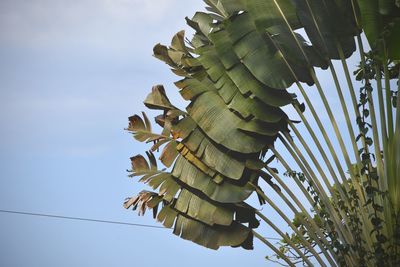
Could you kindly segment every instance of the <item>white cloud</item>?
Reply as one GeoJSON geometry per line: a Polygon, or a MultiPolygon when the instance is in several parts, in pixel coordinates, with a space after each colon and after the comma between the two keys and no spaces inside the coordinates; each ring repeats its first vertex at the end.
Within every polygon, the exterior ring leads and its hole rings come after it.
{"type": "Polygon", "coordinates": [[[190,5],[193,11],[201,9],[204,5],[201,1],[156,0],[152,1],[144,0],[77,0],[73,1],[49,0],[17,1],[8,0],[0,2],[0,41],[5,44],[48,48],[55,46],[89,47],[93,49],[123,49],[129,46],[137,46],[143,43],[148,46],[147,40],[151,40],[158,36],[162,39],[172,34],[171,30],[177,31],[185,27],[184,17],[193,15],[180,13],[182,9],[187,10],[190,5]]]}
{"type": "MultiPolygon", "coordinates": [[[[0,54],[4,56],[0,66],[0,123],[3,127],[0,150],[7,151],[22,148],[32,152],[57,150],[69,155],[86,156],[104,153],[111,146],[99,147],[98,142],[114,142],[112,134],[121,132],[126,123],[126,117],[144,109],[142,102],[153,84],[177,79],[168,70],[166,66],[151,57],[152,47],[157,42],[167,43],[174,33],[185,27],[184,16],[190,16],[205,5],[201,0],[180,1],[176,0],[64,0],[33,0],[29,1],[15,0],[0,0],[0,54]]],[[[178,97],[178,90],[167,86],[173,99],[178,97]]],[[[179,98],[177,105],[183,101],[179,98]]]]}

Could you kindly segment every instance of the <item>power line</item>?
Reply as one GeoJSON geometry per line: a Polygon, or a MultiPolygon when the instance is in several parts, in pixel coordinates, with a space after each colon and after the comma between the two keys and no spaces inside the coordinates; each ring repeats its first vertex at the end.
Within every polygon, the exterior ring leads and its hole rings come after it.
{"type": "MultiPolygon", "coordinates": [[[[76,217],[58,215],[48,214],[38,213],[9,210],[1,210],[0,208],[0,213],[4,213],[22,215],[41,217],[44,217],[71,220],[82,221],[84,221],[102,223],[113,224],[124,225],[140,227],[154,228],[163,229],[170,229],[172,228],[167,228],[165,227],[152,225],[142,224],[124,222],[116,221],[104,220],[88,218],[76,217]]],[[[270,237],[264,237],[267,239],[274,240],[278,240],[280,241],[282,239],[270,237]]]]}
{"type": "Polygon", "coordinates": [[[164,227],[151,225],[143,224],[130,223],[126,222],[114,221],[95,219],[78,217],[63,216],[59,215],[46,214],[38,213],[26,212],[7,210],[0,210],[1,213],[5,213],[23,215],[33,216],[44,217],[54,218],[71,220],[84,221],[113,224],[124,225],[125,225],[141,227],[156,228],[165,229],[170,229],[164,227]]]}

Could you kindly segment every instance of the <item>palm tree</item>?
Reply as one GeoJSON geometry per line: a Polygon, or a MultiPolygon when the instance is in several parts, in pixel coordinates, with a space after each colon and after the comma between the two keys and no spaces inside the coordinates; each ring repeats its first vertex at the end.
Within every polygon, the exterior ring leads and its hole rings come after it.
{"type": "Polygon", "coordinates": [[[400,1],[394,0],[205,0],[207,12],[197,12],[192,19],[186,18],[187,23],[195,32],[191,40],[185,39],[183,30],[174,36],[170,46],[155,45],[153,55],[169,65],[174,73],[183,78],[175,83],[184,99],[190,102],[185,112],[171,104],[162,85],[155,86],[144,102],[148,108],[162,111],[154,121],[163,128],[161,133],[154,133],[147,114],[130,116],[128,130],[141,142],[152,143],[146,159],[141,154],[131,158],[132,166],[130,177],[137,177],[158,192],[145,191],[125,200],[125,208],[139,209],[139,215],[152,208],[154,217],[180,237],[212,249],[222,246],[253,248],[253,237],[258,238],[276,253],[271,259],[293,266],[300,262],[309,266],[400,266],[400,118],[398,88],[400,50],[400,1]],[[274,230],[282,239],[279,245],[274,244],[255,230],[262,222],[274,230]],[[267,215],[245,201],[253,194],[257,196],[261,205],[267,205],[272,209],[267,215]],[[277,215],[290,227],[292,235],[286,234],[284,228],[274,223],[270,218],[277,215]],[[348,65],[349,57],[359,54],[360,64],[351,74],[348,65]],[[154,153],[163,147],[159,160],[166,167],[159,170],[154,153]],[[314,91],[318,94],[323,107],[316,107],[314,91]],[[327,75],[332,78],[327,85],[319,80],[327,75]],[[285,206],[278,205],[274,193],[285,206]],[[322,120],[323,115],[328,117],[328,123],[322,120]],[[336,90],[336,96],[332,96],[331,90],[336,90]]]}

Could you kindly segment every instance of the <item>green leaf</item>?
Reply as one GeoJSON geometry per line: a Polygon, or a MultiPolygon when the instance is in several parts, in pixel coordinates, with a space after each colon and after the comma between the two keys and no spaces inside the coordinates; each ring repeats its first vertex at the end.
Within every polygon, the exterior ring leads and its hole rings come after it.
{"type": "Polygon", "coordinates": [[[290,0],[273,0],[269,1],[257,0],[243,0],[246,4],[246,9],[249,13],[253,19],[257,28],[261,29],[265,29],[277,25],[281,25],[285,24],[285,23],[281,14],[280,11],[284,12],[285,17],[291,27],[295,30],[301,27],[300,23],[297,16],[295,7],[290,0]]]}
{"type": "Polygon", "coordinates": [[[131,160],[132,168],[133,172],[140,172],[149,171],[150,169],[150,167],[145,158],[141,155],[137,155],[135,156],[130,158],[131,160]]]}
{"type": "Polygon", "coordinates": [[[218,2],[217,0],[219,8],[222,9],[223,9],[228,16],[240,11],[244,10],[245,6],[244,5],[244,1],[242,0],[219,0],[218,2]]]}
{"type": "MultiPolygon", "coordinates": [[[[163,223],[165,227],[170,228],[174,227],[174,234],[175,234],[183,238],[212,249],[217,249],[221,246],[242,246],[247,249],[252,249],[252,233],[249,228],[247,228],[237,222],[233,222],[229,225],[225,226],[221,225],[208,225],[184,214],[173,208],[172,204],[168,204],[163,206],[157,217],[158,221],[163,223]]],[[[153,192],[143,191],[136,197],[127,199],[124,204],[124,207],[128,209],[133,206],[134,210],[139,209],[139,215],[144,215],[147,208],[148,209],[153,209],[153,216],[156,215],[159,204],[163,199],[153,192]]],[[[220,216],[221,214],[217,212],[215,215],[220,216]]]]}
{"type": "Polygon", "coordinates": [[[389,15],[391,12],[395,7],[395,2],[392,0],[378,0],[379,9],[379,13],[382,15],[389,15]]]}
{"type": "Polygon", "coordinates": [[[175,160],[178,154],[178,152],[176,148],[177,144],[175,141],[171,141],[165,146],[161,154],[160,159],[163,164],[167,167],[170,167],[175,160]]]}
{"type": "Polygon", "coordinates": [[[138,131],[143,130],[147,130],[146,126],[142,118],[138,115],[135,115],[128,118],[129,120],[129,125],[127,129],[129,131],[135,132],[138,131]]]}
{"type": "Polygon", "coordinates": [[[155,142],[155,144],[151,147],[151,151],[153,152],[157,151],[160,147],[166,143],[172,141],[168,139],[164,139],[162,140],[161,140],[157,142],[155,142]]]}
{"type": "Polygon", "coordinates": [[[173,125],[171,130],[174,137],[174,139],[184,139],[188,137],[193,131],[197,126],[196,122],[190,117],[185,117],[175,124],[173,125]]]}
{"type": "MultiPolygon", "coordinates": [[[[221,29],[210,34],[209,37],[212,40],[215,47],[215,51],[210,47],[204,47],[196,50],[200,55],[199,59],[204,65],[213,78],[213,76],[209,69],[219,67],[218,75],[213,79],[226,83],[228,79],[233,81],[234,85],[238,88],[242,95],[246,95],[253,94],[269,106],[274,106],[274,107],[286,105],[292,101],[292,99],[287,92],[273,89],[259,82],[243,64],[233,49],[233,44],[227,31],[223,29],[221,29]],[[226,71],[227,77],[222,77],[226,71]]],[[[234,95],[239,95],[236,91],[234,95]]],[[[221,88],[218,85],[217,88],[221,88]]]]}
{"type": "Polygon", "coordinates": [[[181,156],[179,156],[173,170],[172,175],[180,180],[189,186],[204,193],[207,197],[215,201],[222,203],[237,203],[243,201],[248,198],[253,191],[252,187],[247,185],[243,186],[235,185],[231,183],[226,179],[222,184],[218,184],[213,181],[212,178],[193,165],[187,160],[181,156]]]}
{"type": "Polygon", "coordinates": [[[143,120],[139,115],[135,115],[128,118],[129,120],[129,124],[127,130],[133,133],[134,138],[139,141],[142,142],[147,142],[156,141],[167,138],[169,137],[167,136],[153,133],[152,130],[151,124],[145,113],[143,111],[143,120]]]}
{"type": "Polygon", "coordinates": [[[247,240],[252,238],[252,233],[249,229],[238,223],[234,223],[229,226],[209,226],[197,221],[190,218],[179,215],[177,218],[176,223],[174,229],[174,234],[179,236],[184,239],[192,241],[198,244],[211,249],[217,249],[221,246],[242,246],[248,249],[252,249],[252,242],[247,240]]]}
{"type": "MultiPolygon", "coordinates": [[[[201,95],[193,102],[191,106],[187,108],[190,115],[200,128],[215,142],[222,145],[228,149],[243,153],[253,153],[261,151],[268,143],[272,143],[272,139],[269,137],[253,137],[239,130],[239,128],[245,128],[250,131],[256,128],[254,125],[246,127],[247,122],[240,119],[230,111],[220,97],[213,92],[209,91],[201,95]]],[[[260,125],[259,126],[267,131],[269,129],[260,125]]]]}
{"type": "MultiPolygon", "coordinates": [[[[199,158],[210,168],[217,171],[223,175],[229,178],[234,180],[238,180],[242,178],[245,167],[244,162],[238,160],[229,155],[226,151],[222,151],[213,144],[212,144],[208,138],[204,136],[197,150],[192,151],[197,151],[195,155],[199,158]]],[[[189,138],[185,144],[191,142],[190,136],[189,138]]],[[[201,132],[198,129],[197,132],[201,132]]]]}
{"type": "MultiPolygon", "coordinates": [[[[134,210],[139,209],[139,216],[143,216],[144,215],[147,208],[156,209],[157,209],[158,204],[161,202],[162,198],[157,195],[156,193],[144,190],[140,192],[137,196],[131,198],[127,198],[124,203],[124,208],[128,209],[131,208],[134,210]]],[[[157,213],[153,213],[153,217],[155,217],[157,213]]]]}
{"type": "Polygon", "coordinates": [[[265,34],[265,30],[261,35],[257,29],[249,14],[245,12],[230,19],[229,23],[226,23],[226,29],[229,33],[236,54],[250,72],[263,84],[270,87],[280,89],[285,89],[291,86],[296,81],[284,60],[282,54],[277,49],[270,39],[265,34]]]}
{"type": "MultiPolygon", "coordinates": [[[[373,0],[364,1],[358,0],[358,3],[360,10],[363,29],[370,44],[375,49],[378,45],[380,40],[384,40],[386,48],[388,53],[389,59],[400,59],[400,53],[398,47],[400,40],[400,29],[399,31],[400,23],[400,8],[396,6],[393,0],[389,1],[387,0],[371,1],[373,0]]],[[[383,51],[380,46],[380,53],[383,51]]]]}
{"type": "Polygon", "coordinates": [[[379,37],[381,33],[382,25],[381,17],[379,13],[379,1],[370,1],[372,0],[364,1],[358,0],[358,4],[360,9],[362,26],[370,44],[374,46],[379,37]]]}
{"type": "Polygon", "coordinates": [[[392,20],[391,24],[385,29],[389,31],[389,32],[387,37],[385,41],[385,44],[388,52],[388,56],[390,60],[400,60],[400,51],[399,47],[400,41],[400,15],[396,18],[392,20]]]}
{"type": "Polygon", "coordinates": [[[285,25],[279,25],[275,26],[271,26],[265,30],[270,34],[271,38],[275,43],[282,51],[288,63],[291,67],[295,73],[297,77],[301,77],[301,81],[307,82],[310,86],[314,83],[310,75],[310,67],[313,66],[319,67],[325,69],[329,66],[328,62],[322,55],[315,46],[308,45],[304,38],[298,33],[290,32],[289,28],[285,25]]]}
{"type": "Polygon", "coordinates": [[[178,197],[174,207],[182,213],[186,214],[190,217],[205,223],[209,225],[214,225],[216,224],[230,226],[233,220],[234,211],[223,207],[218,205],[213,204],[195,195],[188,190],[182,189],[178,197]]]}
{"type": "Polygon", "coordinates": [[[184,32],[183,30],[174,35],[174,36],[171,43],[171,48],[172,48],[177,51],[181,51],[186,53],[188,52],[186,47],[184,39],[185,31],[184,32]]]}
{"type": "Polygon", "coordinates": [[[168,48],[167,47],[160,44],[158,44],[154,46],[153,50],[154,56],[169,65],[175,67],[176,65],[173,60],[169,57],[168,50],[168,48]]]}
{"type": "Polygon", "coordinates": [[[152,92],[148,95],[144,102],[145,106],[151,109],[164,110],[176,109],[170,102],[165,92],[165,88],[161,85],[157,85],[152,88],[152,92]]]}
{"type": "Polygon", "coordinates": [[[195,22],[198,26],[197,31],[202,33],[206,37],[211,30],[212,28],[212,21],[213,21],[212,17],[207,14],[208,13],[200,12],[196,12],[191,21],[195,22]]]}
{"type": "Polygon", "coordinates": [[[339,43],[342,48],[346,58],[352,55],[356,48],[354,38],[358,31],[355,21],[351,1],[343,0],[326,0],[322,1],[318,0],[294,0],[294,1],[299,19],[314,47],[330,59],[340,59],[336,43],[339,43]]]}
{"type": "Polygon", "coordinates": [[[176,86],[181,89],[180,93],[185,100],[191,100],[203,93],[212,90],[216,90],[216,89],[213,84],[210,80],[206,78],[200,81],[196,79],[185,78],[185,79],[179,81],[174,83],[176,86]]]}

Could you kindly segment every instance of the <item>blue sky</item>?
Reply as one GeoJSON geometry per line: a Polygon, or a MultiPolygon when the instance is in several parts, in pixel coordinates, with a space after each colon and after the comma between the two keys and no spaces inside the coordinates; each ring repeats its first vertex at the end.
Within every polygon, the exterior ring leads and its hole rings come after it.
{"type": "MultiPolygon", "coordinates": [[[[84,0],[76,1],[46,0],[1,0],[0,5],[0,120],[1,129],[0,148],[0,209],[36,212],[139,223],[156,224],[149,216],[141,217],[122,208],[124,198],[139,192],[144,186],[126,177],[126,169],[130,166],[129,157],[146,150],[144,146],[134,141],[123,129],[127,124],[127,117],[146,109],[141,102],[154,84],[163,83],[171,96],[179,106],[185,106],[172,83],[176,79],[165,65],[152,57],[152,46],[159,42],[168,44],[173,34],[186,27],[184,18],[203,8],[203,2],[199,0],[184,1],[172,0],[84,0]]],[[[228,248],[215,252],[180,239],[163,229],[150,229],[4,214],[0,214],[0,266],[20,267],[73,266],[135,266],[160,264],[165,267],[180,266],[260,266],[266,264],[264,256],[271,253],[258,241],[254,252],[228,248]]]]}
{"type": "MultiPolygon", "coordinates": [[[[167,45],[174,33],[187,28],[184,17],[204,8],[202,0],[69,0],[1,0],[0,6],[0,209],[25,211],[157,225],[150,216],[140,217],[122,207],[123,199],[141,191],[145,186],[127,178],[126,170],[130,165],[129,158],[149,148],[135,141],[123,130],[127,125],[128,116],[146,110],[142,102],[154,84],[164,84],[174,104],[183,108],[185,104],[172,83],[177,79],[164,64],[152,57],[152,47],[159,42],[167,45]]],[[[165,267],[180,266],[276,266],[263,258],[272,252],[256,240],[254,251],[226,248],[216,251],[205,249],[175,236],[166,229],[137,228],[128,226],[99,224],[4,214],[0,214],[0,266],[20,267],[75,266],[135,266],[160,264],[165,267]]],[[[329,76],[321,73],[320,79],[340,125],[344,120],[329,76]]],[[[325,124],[328,118],[319,99],[315,97],[315,88],[307,88],[316,109],[325,124]]],[[[285,230],[286,226],[268,207],[263,207],[265,214],[285,230]]],[[[269,229],[261,228],[259,232],[272,237],[276,236],[269,229]]],[[[359,60],[350,60],[350,67],[354,67],[359,60]]],[[[339,72],[340,82],[344,83],[343,75],[339,72]]],[[[290,116],[295,119],[294,113],[288,109],[290,116]]]]}

